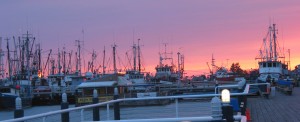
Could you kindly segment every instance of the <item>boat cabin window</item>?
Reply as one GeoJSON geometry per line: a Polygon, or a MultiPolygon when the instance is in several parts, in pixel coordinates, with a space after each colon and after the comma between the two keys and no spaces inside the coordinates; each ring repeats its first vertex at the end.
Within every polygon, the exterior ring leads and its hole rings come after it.
{"type": "Polygon", "coordinates": [[[277,67],[277,63],[273,63],[273,67],[277,67]]]}
{"type": "MultiPolygon", "coordinates": [[[[97,91],[100,96],[103,95],[101,96],[109,95],[113,95],[114,93],[114,87],[100,87],[102,88],[97,88],[97,91]]],[[[91,88],[86,88],[84,89],[83,90],[83,94],[84,92],[83,96],[93,96],[93,90],[95,89],[91,88]]]]}
{"type": "Polygon", "coordinates": [[[0,92],[3,93],[10,93],[10,88],[2,88],[1,90],[0,88],[0,92]]]}
{"type": "Polygon", "coordinates": [[[266,68],[266,63],[262,63],[264,68],[265,66],[266,68]]]}
{"type": "Polygon", "coordinates": [[[268,67],[272,67],[272,63],[268,63],[268,67]]]}

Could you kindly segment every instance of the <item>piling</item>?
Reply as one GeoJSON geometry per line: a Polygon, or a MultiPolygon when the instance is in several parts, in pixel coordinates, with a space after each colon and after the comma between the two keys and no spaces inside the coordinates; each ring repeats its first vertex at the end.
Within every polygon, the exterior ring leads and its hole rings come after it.
{"type": "MultiPolygon", "coordinates": [[[[247,101],[247,96],[245,95],[239,95],[238,98],[238,102],[240,106],[238,107],[240,107],[241,115],[244,115],[245,117],[246,113],[247,101]]],[[[238,90],[241,94],[243,92],[246,85],[246,82],[245,81],[241,81],[237,84],[239,85],[238,90]]]]}
{"type": "MultiPolygon", "coordinates": [[[[114,105],[114,120],[120,120],[120,109],[119,102],[115,102],[114,105]]],[[[117,100],[119,97],[118,93],[118,89],[116,86],[114,89],[114,100],[117,100]]]]}
{"type": "Polygon", "coordinates": [[[227,121],[225,122],[234,122],[233,111],[234,113],[233,108],[232,106],[228,104],[229,105],[223,105],[222,107],[222,111],[223,117],[221,117],[227,121]]]}
{"type": "Polygon", "coordinates": [[[14,113],[14,118],[20,118],[24,117],[24,110],[22,108],[22,101],[20,97],[17,97],[15,100],[15,108],[16,106],[14,113]]]}
{"type": "MultiPolygon", "coordinates": [[[[66,109],[68,109],[69,108],[69,104],[67,100],[67,95],[68,94],[64,93],[63,92],[62,97],[61,110],[66,109]]],[[[64,112],[66,113],[62,113],[61,116],[61,121],[64,122],[69,122],[70,121],[69,118],[69,112],[64,112]]]]}
{"type": "MultiPolygon", "coordinates": [[[[99,107],[94,107],[93,110],[93,121],[100,121],[100,118],[99,107]]],[[[93,104],[95,104],[99,103],[99,101],[98,94],[96,89],[94,89],[93,94],[93,104]]]]}

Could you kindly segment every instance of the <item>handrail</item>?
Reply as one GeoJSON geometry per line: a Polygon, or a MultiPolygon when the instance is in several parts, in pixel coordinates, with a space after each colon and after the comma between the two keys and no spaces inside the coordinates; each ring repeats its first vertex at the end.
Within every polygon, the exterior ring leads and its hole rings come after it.
{"type": "MultiPolygon", "coordinates": [[[[145,100],[149,100],[166,99],[171,99],[188,98],[201,98],[210,97],[221,96],[221,94],[203,94],[201,95],[184,95],[172,96],[154,97],[136,98],[130,98],[120,99],[103,102],[100,103],[87,105],[73,108],[66,109],[53,111],[39,114],[30,116],[26,116],[21,118],[12,119],[8,120],[4,120],[3,122],[7,122],[24,121],[39,118],[41,118],[47,116],[69,112],[78,110],[91,108],[96,107],[103,105],[110,104],[118,102],[129,101],[145,100]]],[[[249,93],[232,93],[229,95],[234,96],[245,95],[249,95],[249,93]]]]}
{"type": "MultiPolygon", "coordinates": [[[[209,116],[204,116],[200,117],[189,117],[173,118],[162,118],[148,119],[144,119],[128,120],[118,120],[104,121],[107,122],[171,122],[178,121],[182,122],[187,121],[213,121],[214,119],[213,117],[209,116]]],[[[245,116],[239,115],[234,115],[234,119],[237,120],[243,120],[241,119],[245,116]]]]}
{"type": "MultiPolygon", "coordinates": [[[[139,98],[127,98],[112,100],[95,104],[92,104],[78,107],[66,109],[59,110],[53,111],[48,112],[30,116],[25,116],[25,117],[7,120],[2,121],[4,122],[8,122],[23,121],[34,119],[41,118],[53,115],[60,114],[73,111],[80,110],[97,107],[105,105],[107,105],[119,102],[130,101],[149,100],[169,99],[176,99],[174,100],[181,98],[199,98],[212,97],[221,96],[221,94],[214,93],[216,94],[210,94],[192,95],[186,95],[168,96],[151,97],[139,98]]],[[[246,84],[246,86],[243,92],[241,93],[232,93],[229,95],[233,96],[246,95],[251,95],[249,92],[249,86],[252,85],[257,85],[268,84],[266,83],[260,83],[256,84],[246,84]]],[[[216,86],[215,90],[217,90],[217,88],[240,88],[240,85],[219,85],[221,86],[216,86]]]]}

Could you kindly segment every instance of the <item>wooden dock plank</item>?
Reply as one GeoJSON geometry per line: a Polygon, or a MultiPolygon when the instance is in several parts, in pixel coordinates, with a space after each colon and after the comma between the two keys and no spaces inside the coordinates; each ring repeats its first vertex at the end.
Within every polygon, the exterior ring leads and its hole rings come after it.
{"type": "Polygon", "coordinates": [[[276,91],[276,96],[269,99],[263,98],[262,97],[248,98],[248,108],[250,108],[250,110],[252,122],[299,122],[300,120],[300,89],[299,87],[295,87],[292,96],[287,95],[278,91],[276,91]]]}

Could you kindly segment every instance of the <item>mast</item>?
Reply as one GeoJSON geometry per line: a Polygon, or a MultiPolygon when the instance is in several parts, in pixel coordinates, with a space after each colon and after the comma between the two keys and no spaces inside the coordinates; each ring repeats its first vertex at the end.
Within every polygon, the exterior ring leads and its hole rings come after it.
{"type": "Polygon", "coordinates": [[[41,53],[40,44],[38,44],[38,69],[40,70],[38,70],[41,74],[42,70],[43,70],[41,65],[42,65],[41,61],[42,63],[41,53]]]}
{"type": "Polygon", "coordinates": [[[4,54],[2,48],[2,37],[0,37],[0,75],[2,80],[4,77],[4,67],[3,58],[4,54]]]}
{"type": "MultiPolygon", "coordinates": [[[[50,51],[48,55],[46,63],[43,70],[42,71],[42,75],[44,76],[46,68],[48,64],[52,51],[52,49],[50,49],[50,51]]],[[[48,69],[49,71],[49,67],[48,65],[48,69]]],[[[49,75],[49,74],[48,73],[48,75],[49,75]]]]}
{"type": "Polygon", "coordinates": [[[11,63],[10,55],[9,42],[9,38],[4,39],[7,41],[7,51],[8,49],[7,53],[8,67],[9,73],[9,77],[10,79],[12,74],[11,63]]]}
{"type": "Polygon", "coordinates": [[[81,48],[80,41],[78,40],[76,40],[77,44],[77,54],[78,58],[77,56],[76,70],[79,74],[81,77],[81,48]]]}
{"type": "Polygon", "coordinates": [[[181,74],[180,71],[181,67],[180,69],[180,52],[177,53],[178,57],[178,66],[177,70],[178,74],[178,81],[179,79],[181,74]]]}
{"type": "Polygon", "coordinates": [[[184,73],[184,56],[185,55],[181,54],[181,77],[183,77],[184,73]]]}
{"type": "Polygon", "coordinates": [[[137,70],[136,65],[136,55],[137,51],[136,46],[137,45],[133,44],[133,52],[134,58],[133,62],[134,60],[133,64],[134,62],[134,67],[133,68],[135,72],[137,70]]]}
{"type": "Polygon", "coordinates": [[[212,74],[213,76],[213,71],[215,67],[215,61],[213,53],[212,55],[212,59],[211,66],[212,64],[212,69],[211,72],[212,70],[212,74]]]}
{"type": "Polygon", "coordinates": [[[277,40],[276,31],[277,31],[275,27],[276,25],[277,24],[273,24],[273,33],[274,47],[274,59],[276,62],[278,57],[277,54],[277,40]]]}
{"type": "Polygon", "coordinates": [[[116,51],[116,44],[114,44],[113,47],[113,61],[114,69],[114,73],[117,74],[116,60],[116,53],[115,55],[116,51]]]}
{"type": "Polygon", "coordinates": [[[90,68],[88,69],[91,69],[91,72],[94,72],[94,61],[96,58],[96,54],[94,50],[93,49],[92,57],[92,61],[90,63],[90,68]]]}
{"type": "Polygon", "coordinates": [[[269,35],[270,39],[269,46],[270,47],[269,51],[270,55],[269,53],[270,57],[269,57],[271,61],[273,58],[273,46],[272,33],[272,26],[270,26],[269,29],[269,35]]]}
{"type": "MultiPolygon", "coordinates": [[[[30,79],[30,52],[29,48],[30,40],[32,37],[28,37],[30,36],[28,32],[29,31],[27,31],[25,43],[26,53],[26,65],[27,79],[30,79]]],[[[35,40],[35,38],[32,39],[35,40]]]]}
{"type": "Polygon", "coordinates": [[[106,74],[105,73],[105,47],[104,45],[103,56],[103,67],[102,70],[103,68],[102,75],[106,74]]]}
{"type": "Polygon", "coordinates": [[[138,71],[141,72],[141,65],[140,52],[140,47],[139,43],[140,39],[138,39],[138,48],[137,46],[138,50],[138,71]]]}
{"type": "Polygon", "coordinates": [[[71,70],[71,65],[72,61],[71,63],[72,59],[72,55],[73,51],[71,49],[71,52],[67,54],[69,54],[69,60],[67,69],[67,73],[69,73],[71,70]]]}
{"type": "Polygon", "coordinates": [[[50,59],[51,67],[51,75],[54,75],[55,73],[55,60],[54,59],[50,59]]]}
{"type": "Polygon", "coordinates": [[[61,72],[61,64],[59,63],[61,63],[60,59],[61,61],[61,56],[59,48],[58,49],[58,74],[62,73],[61,72]]]}
{"type": "Polygon", "coordinates": [[[66,51],[64,50],[66,50],[64,46],[63,48],[63,53],[62,51],[63,55],[63,74],[66,74],[66,51]]]}

